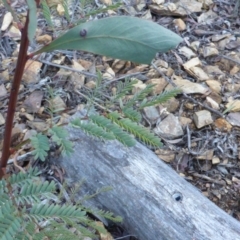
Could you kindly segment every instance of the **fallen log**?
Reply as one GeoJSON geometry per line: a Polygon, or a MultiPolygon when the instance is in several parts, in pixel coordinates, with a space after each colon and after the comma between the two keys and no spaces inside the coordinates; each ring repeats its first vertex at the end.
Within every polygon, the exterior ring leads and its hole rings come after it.
{"type": "Polygon", "coordinates": [[[80,195],[95,192],[96,190],[105,186],[111,186],[113,190],[99,194],[96,198],[89,200],[94,206],[107,209],[124,218],[124,224],[130,233],[135,235],[142,240],[222,240],[231,240],[240,239],[240,223],[218,207],[204,196],[196,188],[181,177],[173,170],[163,162],[150,150],[139,143],[134,147],[128,148],[116,141],[111,141],[103,142],[86,135],[81,130],[67,126],[68,131],[70,136],[70,140],[74,142],[74,153],[69,157],[63,157],[54,160],[54,163],[63,167],[66,172],[66,180],[70,186],[85,179],[80,195]]]}

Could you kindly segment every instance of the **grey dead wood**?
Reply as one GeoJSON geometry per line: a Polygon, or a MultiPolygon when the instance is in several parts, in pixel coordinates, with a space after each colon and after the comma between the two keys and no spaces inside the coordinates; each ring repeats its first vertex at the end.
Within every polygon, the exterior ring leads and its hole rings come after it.
{"type": "Polygon", "coordinates": [[[53,160],[53,163],[64,168],[66,172],[66,179],[70,187],[84,179],[84,183],[79,194],[90,194],[105,186],[111,186],[113,190],[99,194],[96,198],[86,201],[93,206],[107,209],[124,218],[124,224],[130,233],[135,235],[142,240],[233,240],[240,239],[240,223],[215,205],[199,192],[200,191],[181,177],[173,170],[163,162],[150,150],[139,143],[134,147],[128,148],[124,146],[116,141],[103,142],[86,135],[81,130],[67,126],[70,138],[75,143],[74,153],[69,157],[63,157],[53,160]],[[178,201],[181,196],[182,200],[178,201]]]}

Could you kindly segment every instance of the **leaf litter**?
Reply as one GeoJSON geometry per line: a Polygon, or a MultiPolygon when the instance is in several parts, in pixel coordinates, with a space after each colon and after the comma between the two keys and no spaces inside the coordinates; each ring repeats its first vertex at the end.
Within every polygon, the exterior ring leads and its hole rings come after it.
{"type": "MultiPolygon", "coordinates": [[[[173,123],[181,134],[174,137],[165,129],[162,135],[164,147],[155,151],[159,158],[169,164],[183,177],[200,189],[203,194],[232,216],[240,220],[240,208],[238,198],[240,191],[240,148],[239,144],[240,132],[240,104],[239,100],[240,86],[239,82],[240,76],[240,36],[239,32],[240,16],[236,1],[209,0],[204,3],[195,0],[189,1],[181,0],[173,2],[157,0],[146,4],[143,0],[127,2],[114,10],[105,11],[94,16],[96,19],[114,15],[129,15],[152,20],[177,33],[184,38],[184,42],[176,49],[170,52],[157,55],[152,65],[138,65],[128,61],[116,60],[87,53],[64,50],[42,55],[28,65],[25,74],[19,96],[19,104],[16,114],[16,130],[16,141],[21,134],[21,140],[29,130],[47,130],[52,117],[47,110],[49,106],[49,85],[54,91],[54,98],[60,108],[54,113],[54,121],[65,122],[69,116],[86,104],[86,100],[82,96],[97,87],[97,72],[101,72],[104,76],[103,83],[108,87],[108,91],[103,89],[103,95],[110,97],[109,91],[114,93],[117,82],[122,81],[126,76],[136,78],[138,82],[135,88],[145,88],[147,83],[156,83],[155,94],[177,86],[182,87],[183,93],[174,98],[176,108],[173,103],[148,109],[143,109],[142,123],[153,129],[160,125],[169,115],[178,120],[173,123]],[[50,80],[41,81],[46,78],[50,80]]],[[[0,44],[0,75],[1,93],[0,115],[3,116],[2,123],[6,114],[7,100],[16,62],[20,33],[16,30],[11,16],[0,6],[1,31],[0,44]]],[[[65,17],[63,6],[54,7],[55,1],[48,1],[53,7],[53,18],[54,32],[45,24],[46,20],[40,14],[37,31],[37,43],[33,42],[31,46],[32,50],[38,49],[39,44],[44,44],[49,42],[67,27],[68,23],[65,17]]],[[[97,7],[95,3],[89,3],[84,6],[71,6],[70,13],[74,11],[73,20],[82,18],[88,9],[96,9],[105,5],[111,6],[111,1],[102,1],[97,7]]],[[[19,18],[23,17],[26,10],[20,1],[13,6],[18,9],[19,18]]],[[[24,155],[32,149],[28,148],[23,148],[20,154],[24,155]]],[[[0,131],[2,135],[4,126],[0,125],[0,131]]],[[[57,154],[57,150],[53,148],[52,153],[57,154]]]]}

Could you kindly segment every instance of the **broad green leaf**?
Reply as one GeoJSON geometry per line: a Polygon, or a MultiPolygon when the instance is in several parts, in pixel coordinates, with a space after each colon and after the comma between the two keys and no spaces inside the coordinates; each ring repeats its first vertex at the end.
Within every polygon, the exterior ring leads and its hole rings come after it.
{"type": "Polygon", "coordinates": [[[44,52],[52,51],[58,49],[66,49],[81,50],[114,58],[133,61],[134,62],[149,64],[157,52],[165,52],[173,48],[182,41],[181,37],[169,30],[153,22],[133,17],[109,17],[111,18],[106,18],[81,24],[71,29],[63,35],[38,51],[33,54],[35,55],[44,52]]]}
{"type": "Polygon", "coordinates": [[[27,2],[29,10],[29,16],[28,33],[28,38],[30,42],[33,40],[36,30],[37,26],[37,11],[36,2],[32,0],[27,0],[27,2]]]}

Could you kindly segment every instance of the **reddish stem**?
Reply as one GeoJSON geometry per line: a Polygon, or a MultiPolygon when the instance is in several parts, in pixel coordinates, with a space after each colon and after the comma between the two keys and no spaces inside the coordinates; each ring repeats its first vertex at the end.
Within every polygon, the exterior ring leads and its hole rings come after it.
{"type": "Polygon", "coordinates": [[[29,15],[28,13],[25,25],[22,30],[21,33],[22,33],[20,47],[17,64],[16,67],[13,82],[11,89],[8,106],[7,116],[6,119],[4,136],[3,143],[2,155],[0,163],[0,180],[5,175],[5,171],[8,159],[9,159],[10,154],[11,136],[13,124],[14,117],[17,101],[19,89],[21,81],[24,71],[25,65],[28,59],[27,52],[29,44],[28,35],[28,30],[27,32],[29,21],[29,15]]]}

